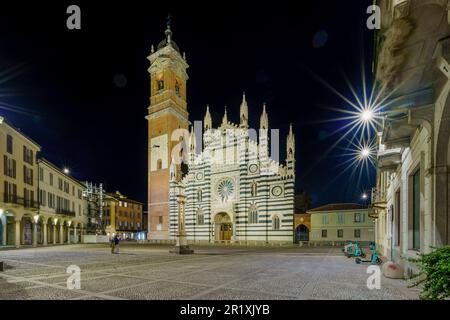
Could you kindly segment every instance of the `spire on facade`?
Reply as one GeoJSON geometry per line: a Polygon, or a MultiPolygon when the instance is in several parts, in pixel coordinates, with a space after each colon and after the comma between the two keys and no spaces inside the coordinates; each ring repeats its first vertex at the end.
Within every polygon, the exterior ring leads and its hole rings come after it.
{"type": "Polygon", "coordinates": [[[172,18],[170,14],[169,14],[166,21],[166,28],[165,33],[167,41],[167,44],[170,44],[171,42],[172,35],[171,26],[171,18],[172,18]]]}
{"type": "Polygon", "coordinates": [[[240,126],[243,127],[248,127],[248,106],[245,95],[245,93],[244,91],[242,101],[240,107],[240,126]]]}
{"type": "Polygon", "coordinates": [[[224,115],[222,121],[222,126],[226,126],[228,123],[227,111],[227,107],[225,105],[224,115]]]}
{"type": "Polygon", "coordinates": [[[195,127],[191,126],[191,129],[189,141],[189,148],[190,152],[194,153],[196,148],[196,141],[195,137],[194,128],[195,127]]]}
{"type": "Polygon", "coordinates": [[[204,130],[206,131],[212,128],[212,118],[209,109],[209,105],[207,105],[206,112],[204,119],[204,130]]]}
{"type": "Polygon", "coordinates": [[[264,102],[263,107],[263,111],[260,118],[260,129],[268,129],[269,126],[268,115],[266,111],[266,105],[264,102]]]}
{"type": "Polygon", "coordinates": [[[289,132],[287,138],[287,145],[286,143],[287,149],[287,159],[290,160],[294,159],[295,153],[295,137],[293,131],[292,123],[291,122],[289,132]]]}
{"type": "Polygon", "coordinates": [[[155,51],[153,43],[151,46],[151,53],[154,53],[155,51]]]}

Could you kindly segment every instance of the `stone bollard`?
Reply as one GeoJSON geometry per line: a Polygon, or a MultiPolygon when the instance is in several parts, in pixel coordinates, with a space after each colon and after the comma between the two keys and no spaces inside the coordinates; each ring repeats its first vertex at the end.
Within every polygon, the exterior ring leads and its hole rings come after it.
{"type": "Polygon", "coordinates": [[[392,261],[388,261],[384,263],[383,264],[381,268],[382,273],[385,277],[395,279],[404,279],[404,268],[400,265],[392,261]]]}

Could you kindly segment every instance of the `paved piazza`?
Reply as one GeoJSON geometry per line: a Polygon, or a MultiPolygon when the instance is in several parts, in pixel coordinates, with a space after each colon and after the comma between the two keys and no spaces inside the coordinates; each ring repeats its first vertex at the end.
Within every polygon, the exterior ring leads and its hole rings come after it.
{"type": "Polygon", "coordinates": [[[8,250],[0,251],[0,259],[6,263],[6,270],[0,273],[0,299],[271,299],[415,299],[419,296],[417,290],[407,288],[406,282],[382,277],[380,290],[369,290],[366,285],[367,278],[371,275],[366,274],[366,266],[355,264],[354,259],[345,258],[336,248],[287,248],[195,247],[196,251],[194,255],[182,256],[168,253],[169,246],[127,244],[121,246],[121,254],[111,255],[109,245],[76,245],[60,246],[32,249],[8,250]],[[71,265],[78,265],[81,270],[81,289],[68,290],[66,283],[69,276],[66,272],[66,268],[71,265]]]}

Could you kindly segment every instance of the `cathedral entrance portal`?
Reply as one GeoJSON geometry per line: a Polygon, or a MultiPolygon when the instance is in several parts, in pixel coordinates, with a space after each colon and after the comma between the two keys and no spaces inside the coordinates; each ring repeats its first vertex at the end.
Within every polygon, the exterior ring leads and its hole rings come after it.
{"type": "Polygon", "coordinates": [[[215,216],[215,240],[218,241],[230,241],[232,236],[233,231],[232,224],[230,217],[227,213],[220,213],[215,216]]]}

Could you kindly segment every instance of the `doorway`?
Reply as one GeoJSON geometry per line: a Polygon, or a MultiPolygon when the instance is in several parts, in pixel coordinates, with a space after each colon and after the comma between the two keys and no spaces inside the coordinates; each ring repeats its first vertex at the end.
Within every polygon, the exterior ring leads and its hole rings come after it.
{"type": "Polygon", "coordinates": [[[295,237],[295,243],[298,243],[304,241],[309,241],[309,230],[305,225],[301,224],[296,228],[295,237]]]}
{"type": "Polygon", "coordinates": [[[216,235],[216,240],[221,241],[231,241],[231,240],[233,233],[233,228],[230,217],[227,213],[220,213],[215,216],[215,221],[216,229],[215,227],[216,235]]]}

